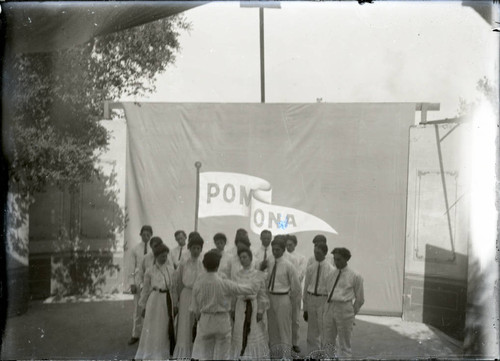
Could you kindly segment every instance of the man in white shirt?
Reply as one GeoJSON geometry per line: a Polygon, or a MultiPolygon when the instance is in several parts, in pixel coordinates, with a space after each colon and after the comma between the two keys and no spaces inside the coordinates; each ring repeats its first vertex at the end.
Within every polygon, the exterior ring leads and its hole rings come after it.
{"type": "Polygon", "coordinates": [[[204,255],[203,264],[207,272],[199,277],[194,284],[190,308],[198,321],[196,336],[193,347],[192,358],[199,360],[226,360],[230,359],[231,338],[231,323],[229,314],[231,306],[231,299],[238,295],[250,295],[257,292],[258,288],[258,284],[246,285],[240,285],[230,280],[224,278],[217,272],[220,261],[219,251],[211,250],[204,255]]]}
{"type": "Polygon", "coordinates": [[[215,246],[219,253],[220,253],[221,257],[219,265],[219,272],[224,273],[228,266],[227,265],[230,259],[231,255],[226,251],[225,252],[225,247],[227,243],[227,238],[225,234],[223,233],[216,233],[213,238],[215,246]]]}
{"type": "MultiPolygon", "coordinates": [[[[302,254],[298,253],[295,249],[297,245],[297,236],[288,234],[290,235],[286,235],[286,246],[287,250],[286,254],[289,260],[294,266],[297,271],[300,285],[301,285],[305,275],[306,263],[306,258],[302,254]]],[[[292,330],[293,352],[300,353],[301,351],[298,345],[299,341],[299,327],[300,309],[301,299],[299,298],[292,306],[292,312],[293,316],[292,321],[292,330]]]]}
{"type": "MultiPolygon", "coordinates": [[[[325,236],[320,234],[321,235],[317,235],[313,238],[313,242],[314,246],[319,243],[325,243],[323,244],[327,245],[327,240],[325,236]]],[[[327,262],[334,266],[333,258],[332,254],[327,254],[326,258],[325,258],[327,262]]],[[[308,259],[306,267],[307,269],[307,267],[315,262],[315,257],[313,256],[308,259]]]]}
{"type": "Polygon", "coordinates": [[[260,269],[263,261],[267,262],[268,258],[272,256],[272,251],[270,246],[272,238],[272,233],[268,230],[263,230],[260,235],[261,247],[255,252],[254,257],[254,265],[256,269],[260,269]]]}
{"type": "Polygon", "coordinates": [[[351,257],[350,251],[345,248],[335,248],[332,252],[336,268],[329,279],[328,285],[329,293],[324,309],[323,316],[324,328],[323,326],[322,345],[329,357],[334,358],[338,357],[342,358],[346,357],[348,358],[352,357],[351,342],[351,335],[355,316],[359,311],[364,302],[364,297],[363,280],[361,276],[348,267],[347,263],[351,257]],[[339,350],[336,350],[336,341],[338,337],[339,350]]]}
{"type": "MultiPolygon", "coordinates": [[[[277,234],[271,244],[273,257],[268,260],[268,268],[266,283],[270,301],[270,307],[268,311],[268,329],[271,357],[290,357],[292,348],[292,305],[301,294],[300,285],[297,273],[291,263],[283,257],[286,247],[285,237],[277,234]]],[[[266,264],[263,261],[261,271],[266,264]]]]}
{"type": "Polygon", "coordinates": [[[186,241],[187,237],[185,231],[179,230],[174,233],[175,240],[179,244],[175,247],[174,247],[170,253],[170,263],[171,261],[175,269],[177,269],[181,261],[190,257],[190,253],[186,246],[186,241]]]}
{"type": "Polygon", "coordinates": [[[148,245],[148,243],[153,234],[152,226],[144,225],[141,229],[140,234],[141,238],[141,242],[130,249],[129,254],[128,266],[130,270],[128,276],[128,286],[131,292],[134,296],[134,306],[133,323],[132,336],[128,343],[130,345],[135,344],[139,339],[142,329],[142,324],[141,309],[139,305],[139,301],[143,282],[140,271],[144,257],[150,252],[148,245]]]}
{"type": "Polygon", "coordinates": [[[322,243],[317,243],[314,249],[315,261],[307,268],[306,273],[303,291],[303,297],[304,311],[303,315],[304,319],[308,324],[307,337],[307,341],[308,353],[321,350],[321,333],[323,326],[323,310],[328,294],[328,281],[335,269],[332,265],[325,260],[325,257],[328,253],[328,248],[326,244],[322,243]]]}

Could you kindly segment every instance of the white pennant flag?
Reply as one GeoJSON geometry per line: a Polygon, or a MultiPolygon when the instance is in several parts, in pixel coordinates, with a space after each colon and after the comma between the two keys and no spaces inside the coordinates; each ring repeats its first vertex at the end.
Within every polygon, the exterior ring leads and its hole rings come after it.
{"type": "Polygon", "coordinates": [[[200,198],[198,216],[202,218],[214,216],[244,216],[249,218],[250,228],[253,232],[258,234],[265,229],[269,229],[274,234],[282,234],[306,231],[321,231],[336,234],[338,233],[327,223],[321,219],[310,214],[293,208],[271,204],[272,198],[272,188],[270,183],[263,179],[245,174],[222,172],[201,172],[200,177],[200,198]]]}

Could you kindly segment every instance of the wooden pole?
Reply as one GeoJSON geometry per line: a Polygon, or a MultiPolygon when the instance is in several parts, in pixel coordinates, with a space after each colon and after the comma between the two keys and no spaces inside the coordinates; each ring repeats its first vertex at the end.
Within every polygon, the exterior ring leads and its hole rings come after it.
{"type": "Polygon", "coordinates": [[[200,178],[200,169],[202,165],[202,163],[198,161],[196,163],[195,161],[196,173],[196,194],[195,213],[195,220],[194,231],[197,231],[198,227],[198,220],[199,202],[199,198],[200,178]]]}

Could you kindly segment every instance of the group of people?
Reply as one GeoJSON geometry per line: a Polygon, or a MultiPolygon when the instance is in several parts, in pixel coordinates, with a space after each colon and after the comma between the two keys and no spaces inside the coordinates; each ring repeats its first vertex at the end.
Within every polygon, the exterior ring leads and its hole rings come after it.
{"type": "Polygon", "coordinates": [[[298,345],[301,305],[303,301],[303,318],[308,323],[307,344],[309,352],[321,351],[323,356],[330,358],[352,356],[350,339],[355,317],[364,302],[363,279],[347,265],[351,255],[347,248],[336,248],[329,254],[325,235],[314,236],[314,256],[308,260],[295,251],[298,239],[293,235],[277,235],[273,238],[270,231],[264,229],[260,236],[261,245],[254,255],[247,231],[241,228],[236,231],[234,249],[226,251],[227,238],[222,232],[213,236],[215,247],[202,255],[205,243],[199,232],[191,232],[188,237],[182,229],[174,233],[177,246],[170,250],[159,237],[153,237],[152,227],[145,225],[140,232],[142,242],[130,250],[131,271],[129,275],[130,290],[134,295],[134,317],[132,335],[129,344],[139,343],[135,359],[185,359],[208,360],[241,359],[263,359],[289,357],[301,351],[298,345]]]}

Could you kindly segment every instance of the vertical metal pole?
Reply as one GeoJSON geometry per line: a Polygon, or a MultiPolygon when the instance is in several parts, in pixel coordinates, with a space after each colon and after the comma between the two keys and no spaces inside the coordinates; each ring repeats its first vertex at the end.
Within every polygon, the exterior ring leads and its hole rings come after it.
{"type": "Polygon", "coordinates": [[[264,8],[259,6],[260,33],[260,65],[261,87],[261,103],[265,103],[265,77],[264,54],[264,8]]]}
{"type": "Polygon", "coordinates": [[[200,169],[202,165],[202,163],[198,161],[196,163],[195,161],[196,173],[196,194],[195,213],[195,220],[194,231],[197,231],[198,223],[199,200],[200,176],[200,169]]]}

